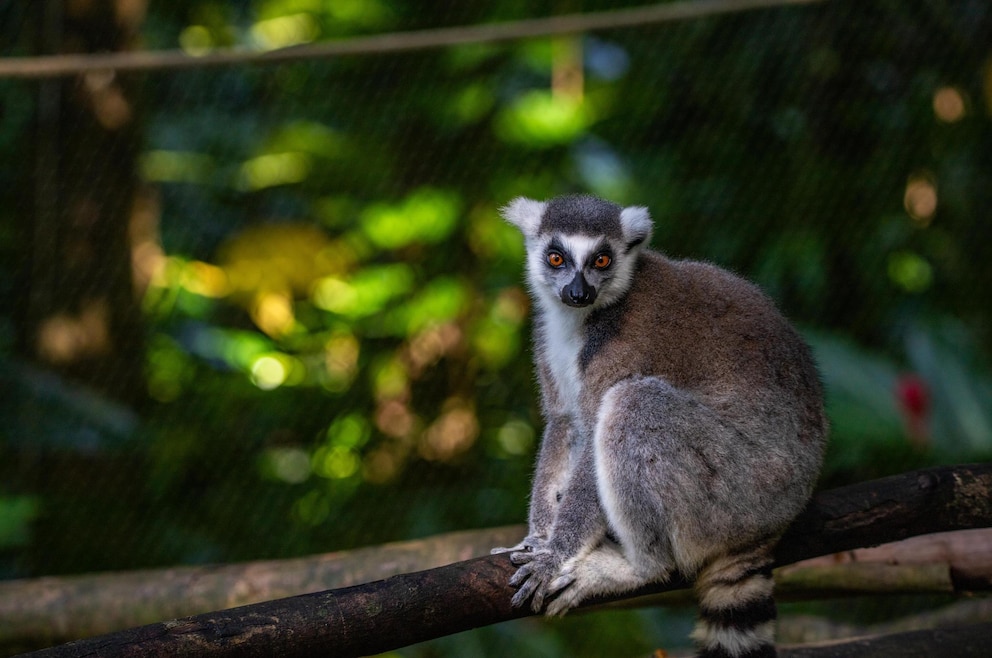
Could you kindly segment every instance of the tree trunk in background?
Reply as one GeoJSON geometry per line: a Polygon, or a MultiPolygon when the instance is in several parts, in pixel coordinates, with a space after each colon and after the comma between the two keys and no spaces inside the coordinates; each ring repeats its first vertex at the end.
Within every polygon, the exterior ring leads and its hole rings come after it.
{"type": "MultiPolygon", "coordinates": [[[[27,233],[32,238],[27,313],[21,324],[21,345],[31,359],[120,401],[134,404],[142,398],[143,327],[132,275],[130,237],[138,187],[137,162],[139,143],[132,85],[111,71],[39,82],[37,134],[33,166],[35,207],[27,233]]],[[[38,50],[44,54],[105,52],[129,49],[135,43],[147,0],[67,0],[36,4],[40,37],[38,50]]]]}

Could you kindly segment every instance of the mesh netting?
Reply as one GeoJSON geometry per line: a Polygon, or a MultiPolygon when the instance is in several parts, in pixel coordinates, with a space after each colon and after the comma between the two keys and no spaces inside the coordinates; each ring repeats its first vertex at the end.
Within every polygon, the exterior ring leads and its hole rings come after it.
{"type": "MultiPolygon", "coordinates": [[[[821,364],[834,432],[823,483],[836,484],[937,462],[976,460],[992,454],[992,389],[985,355],[990,345],[992,123],[991,11],[984,3],[828,2],[572,34],[380,53],[213,66],[209,57],[228,48],[272,49],[377,33],[491,23],[559,13],[617,9],[608,1],[540,3],[302,2],[214,2],[183,0],[128,13],[129,3],[9,3],[0,7],[0,52],[7,57],[73,52],[152,52],[179,48],[204,66],[8,77],[0,85],[0,259],[0,577],[17,577],[293,556],[524,520],[533,455],[542,429],[535,402],[520,238],[497,213],[512,197],[588,192],[650,209],[656,225],[654,247],[674,256],[709,260],[752,278],[771,294],[811,341],[821,364]]],[[[613,623],[650,627],[645,615],[613,623]]]]}

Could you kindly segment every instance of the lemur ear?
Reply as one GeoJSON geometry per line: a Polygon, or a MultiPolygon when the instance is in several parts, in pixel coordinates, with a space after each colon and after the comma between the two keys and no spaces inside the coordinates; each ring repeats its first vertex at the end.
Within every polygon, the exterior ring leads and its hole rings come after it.
{"type": "Polygon", "coordinates": [[[518,228],[526,236],[531,237],[536,235],[547,204],[523,197],[517,197],[501,209],[501,213],[504,219],[518,228]]]}
{"type": "Polygon", "coordinates": [[[638,206],[631,206],[623,209],[620,214],[620,224],[628,250],[640,244],[649,242],[653,231],[653,223],[646,207],[638,206]]]}

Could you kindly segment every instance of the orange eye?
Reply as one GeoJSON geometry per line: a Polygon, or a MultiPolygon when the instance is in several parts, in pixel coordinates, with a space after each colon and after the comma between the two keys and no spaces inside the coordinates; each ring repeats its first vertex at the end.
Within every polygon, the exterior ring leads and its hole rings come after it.
{"type": "Polygon", "coordinates": [[[548,264],[555,268],[561,267],[564,263],[564,258],[560,253],[552,251],[548,254],[547,259],[548,264]]]}
{"type": "Polygon", "coordinates": [[[596,258],[594,262],[594,267],[598,269],[603,269],[609,266],[612,261],[610,256],[606,254],[599,254],[596,258]]]}

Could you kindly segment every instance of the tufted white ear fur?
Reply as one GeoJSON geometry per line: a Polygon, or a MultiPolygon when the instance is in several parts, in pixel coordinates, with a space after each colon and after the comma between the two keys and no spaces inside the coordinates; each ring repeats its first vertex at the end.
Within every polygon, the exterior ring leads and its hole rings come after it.
{"type": "Polygon", "coordinates": [[[631,247],[640,244],[650,242],[653,229],[653,224],[647,208],[642,206],[631,206],[623,209],[620,214],[620,222],[625,242],[631,247]]]}
{"type": "Polygon", "coordinates": [[[501,209],[501,213],[504,219],[514,225],[527,237],[534,237],[537,233],[544,212],[546,207],[546,203],[537,201],[523,197],[517,197],[501,209]]]}

